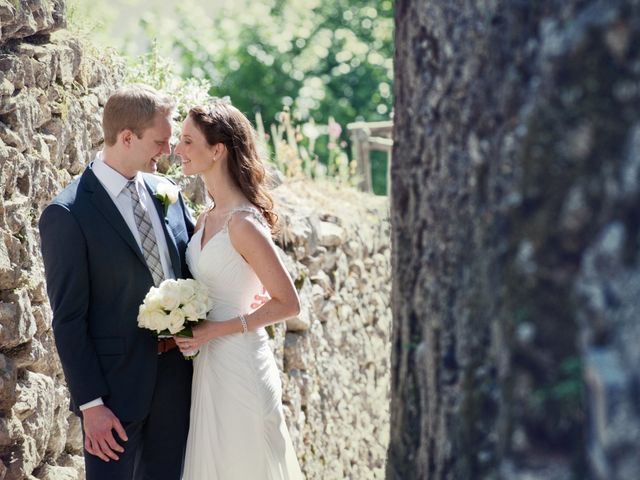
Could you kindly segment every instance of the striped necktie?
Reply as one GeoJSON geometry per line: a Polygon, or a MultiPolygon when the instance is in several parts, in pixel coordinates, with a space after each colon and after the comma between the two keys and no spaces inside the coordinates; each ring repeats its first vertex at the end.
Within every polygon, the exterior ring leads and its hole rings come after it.
{"type": "Polygon", "coordinates": [[[145,260],[153,278],[154,284],[157,287],[164,279],[164,274],[160,258],[159,249],[157,244],[155,234],[148,213],[143,207],[140,201],[135,181],[132,180],[127,183],[126,187],[129,192],[131,197],[134,216],[139,233],[145,260]]]}

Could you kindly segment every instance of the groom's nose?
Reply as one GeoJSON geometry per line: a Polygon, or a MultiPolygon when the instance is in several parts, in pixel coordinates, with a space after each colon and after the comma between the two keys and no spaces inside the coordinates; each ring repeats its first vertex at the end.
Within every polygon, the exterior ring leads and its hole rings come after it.
{"type": "Polygon", "coordinates": [[[160,151],[164,154],[168,154],[167,155],[171,153],[171,149],[170,144],[167,140],[162,146],[162,151],[160,151]]]}

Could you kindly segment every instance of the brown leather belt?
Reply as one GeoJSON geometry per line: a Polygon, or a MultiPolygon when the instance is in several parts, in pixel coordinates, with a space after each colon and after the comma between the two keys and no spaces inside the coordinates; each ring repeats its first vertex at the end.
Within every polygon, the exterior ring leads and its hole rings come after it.
{"type": "Polygon", "coordinates": [[[175,338],[163,338],[158,340],[157,345],[157,350],[158,354],[166,353],[167,352],[177,347],[176,343],[174,339],[175,338]]]}

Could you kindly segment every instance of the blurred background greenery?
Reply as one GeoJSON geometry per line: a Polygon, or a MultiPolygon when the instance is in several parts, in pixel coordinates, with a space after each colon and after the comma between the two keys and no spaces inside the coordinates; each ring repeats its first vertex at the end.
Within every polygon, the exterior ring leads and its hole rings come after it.
{"type": "MultiPolygon", "coordinates": [[[[89,0],[68,0],[69,28],[87,37],[99,47],[112,47],[129,62],[128,80],[146,82],[171,92],[181,105],[191,105],[205,99],[207,95],[226,96],[253,121],[269,147],[271,158],[283,172],[290,175],[329,176],[352,184],[358,181],[351,158],[350,143],[346,126],[349,122],[389,120],[392,108],[393,54],[393,4],[391,0],[299,0],[225,1],[167,0],[160,2],[145,0],[113,0],[107,3],[89,0]]],[[[382,194],[386,193],[386,156],[373,154],[372,161],[374,192],[382,194]]]]}

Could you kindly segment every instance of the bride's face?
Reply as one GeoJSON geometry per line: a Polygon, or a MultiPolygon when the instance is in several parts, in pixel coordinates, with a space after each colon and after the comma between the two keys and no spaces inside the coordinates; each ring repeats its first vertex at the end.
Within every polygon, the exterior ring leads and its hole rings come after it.
{"type": "Polygon", "coordinates": [[[179,143],[176,147],[175,152],[181,159],[182,168],[185,175],[194,175],[203,173],[212,167],[214,155],[214,147],[208,144],[203,134],[197,127],[192,118],[188,116],[183,125],[179,143]]]}

